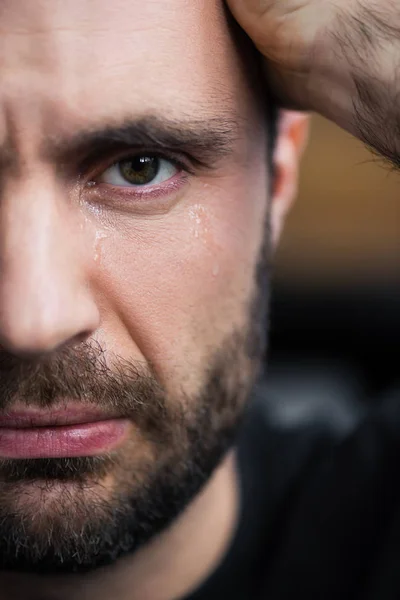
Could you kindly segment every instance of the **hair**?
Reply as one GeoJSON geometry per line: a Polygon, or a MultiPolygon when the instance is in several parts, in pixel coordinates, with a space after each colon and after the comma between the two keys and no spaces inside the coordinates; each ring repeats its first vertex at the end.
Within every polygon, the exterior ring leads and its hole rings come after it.
{"type": "Polygon", "coordinates": [[[268,88],[267,92],[266,113],[267,141],[267,151],[268,163],[271,179],[273,181],[275,174],[275,166],[273,158],[278,133],[279,111],[279,107],[275,99],[268,88]]]}
{"type": "Polygon", "coordinates": [[[259,99],[262,107],[265,111],[265,123],[267,134],[267,147],[268,167],[271,181],[273,181],[275,173],[273,157],[278,133],[279,113],[279,106],[268,81],[267,71],[265,65],[265,59],[258,50],[250,38],[234,19],[226,7],[226,15],[233,39],[236,45],[238,51],[242,57],[249,77],[249,82],[254,92],[259,99]]]}

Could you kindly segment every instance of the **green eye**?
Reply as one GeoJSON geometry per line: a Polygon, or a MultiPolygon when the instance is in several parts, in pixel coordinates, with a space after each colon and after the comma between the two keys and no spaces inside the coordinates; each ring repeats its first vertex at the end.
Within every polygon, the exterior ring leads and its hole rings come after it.
{"type": "Polygon", "coordinates": [[[163,183],[175,175],[179,170],[171,161],[160,157],[148,155],[138,155],[118,161],[101,174],[99,181],[105,183],[115,186],[138,187],[163,183]]]}
{"type": "Polygon", "coordinates": [[[121,161],[117,163],[121,176],[129,183],[133,185],[143,185],[151,183],[156,177],[159,171],[160,166],[159,163],[159,159],[155,157],[145,156],[138,156],[136,157],[121,161]]]}

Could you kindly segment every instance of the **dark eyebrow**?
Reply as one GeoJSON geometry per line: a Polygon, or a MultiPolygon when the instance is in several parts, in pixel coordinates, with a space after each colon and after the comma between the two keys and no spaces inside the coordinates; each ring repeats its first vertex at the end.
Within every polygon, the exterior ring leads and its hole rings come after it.
{"type": "Polygon", "coordinates": [[[237,120],[228,118],[211,118],[206,120],[182,121],[167,120],[156,117],[147,117],[137,120],[126,120],[121,123],[113,124],[108,124],[99,128],[92,127],[69,135],[48,137],[43,145],[42,154],[48,161],[64,163],[71,160],[92,155],[100,155],[120,149],[128,148],[158,151],[168,151],[185,153],[198,162],[206,164],[211,161],[227,156],[233,152],[235,143],[239,136],[239,125],[237,120]]]}

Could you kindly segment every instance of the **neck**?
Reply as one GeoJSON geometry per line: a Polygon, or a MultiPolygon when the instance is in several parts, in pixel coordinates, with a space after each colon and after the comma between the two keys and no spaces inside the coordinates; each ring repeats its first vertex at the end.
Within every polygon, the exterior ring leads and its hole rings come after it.
{"type": "Polygon", "coordinates": [[[203,490],[192,502],[177,520],[169,528],[132,556],[121,559],[115,564],[84,575],[51,576],[5,573],[0,573],[0,586],[2,590],[2,600],[10,600],[17,597],[33,600],[39,598],[43,600],[88,600],[94,598],[98,600],[142,600],[147,597],[153,600],[173,600],[184,597],[199,586],[216,567],[227,550],[236,526],[239,510],[239,490],[236,469],[235,455],[232,451],[226,457],[203,490]]]}

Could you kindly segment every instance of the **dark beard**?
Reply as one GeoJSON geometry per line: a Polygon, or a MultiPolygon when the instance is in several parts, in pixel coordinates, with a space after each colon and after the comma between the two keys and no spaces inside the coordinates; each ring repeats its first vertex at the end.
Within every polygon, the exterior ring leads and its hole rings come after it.
{"type": "Polygon", "coordinates": [[[125,361],[116,360],[112,371],[102,359],[103,351],[88,344],[81,344],[79,349],[68,349],[48,361],[33,364],[2,355],[0,362],[0,409],[4,412],[16,397],[36,406],[52,406],[61,397],[69,397],[98,405],[117,407],[121,414],[132,419],[152,451],[132,465],[129,456],[121,457],[118,453],[95,457],[13,460],[0,461],[0,569],[39,573],[76,572],[87,571],[112,562],[125,554],[132,553],[168,526],[201,490],[234,442],[243,414],[245,405],[263,357],[266,335],[266,269],[259,267],[257,274],[257,294],[249,309],[249,324],[240,332],[232,333],[210,360],[202,391],[196,398],[179,398],[179,403],[169,400],[152,373],[146,373],[125,361]],[[111,472],[118,474],[119,488],[105,499],[98,491],[102,478],[111,472]],[[20,508],[16,499],[23,494],[25,509],[20,508]]]}

